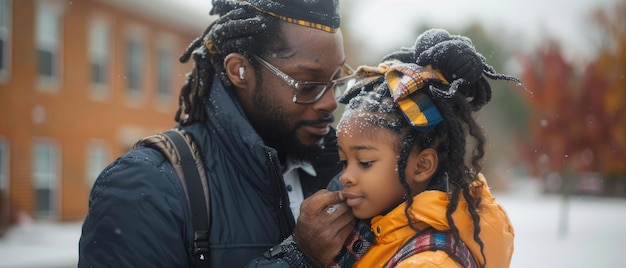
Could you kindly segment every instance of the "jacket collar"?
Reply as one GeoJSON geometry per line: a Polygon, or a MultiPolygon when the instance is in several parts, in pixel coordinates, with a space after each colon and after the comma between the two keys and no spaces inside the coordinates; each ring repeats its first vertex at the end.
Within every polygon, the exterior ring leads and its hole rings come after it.
{"type": "Polygon", "coordinates": [[[226,89],[219,77],[216,75],[213,80],[213,84],[209,93],[203,100],[206,111],[207,117],[206,123],[209,130],[211,130],[219,136],[222,136],[227,139],[238,140],[242,142],[244,146],[251,149],[255,147],[267,148],[276,153],[274,149],[264,145],[262,138],[257,133],[251,125],[235,95],[230,90],[226,89]]]}
{"type": "MultiPolygon", "coordinates": [[[[413,205],[410,211],[414,220],[417,220],[414,224],[417,228],[422,229],[431,226],[439,230],[448,230],[449,226],[445,214],[446,209],[449,202],[446,193],[434,190],[423,192],[413,197],[413,205]]],[[[416,231],[409,227],[405,212],[406,203],[403,203],[385,215],[374,216],[371,221],[371,227],[378,244],[384,244],[408,237],[414,235],[416,231]]]]}

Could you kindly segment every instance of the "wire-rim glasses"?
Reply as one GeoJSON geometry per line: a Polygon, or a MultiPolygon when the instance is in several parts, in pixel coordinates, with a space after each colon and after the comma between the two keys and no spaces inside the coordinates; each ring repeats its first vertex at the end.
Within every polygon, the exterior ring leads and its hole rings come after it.
{"type": "Polygon", "coordinates": [[[293,103],[304,104],[309,104],[317,102],[324,95],[328,88],[332,88],[336,98],[342,95],[348,87],[354,84],[355,78],[353,69],[345,63],[342,67],[343,77],[327,82],[301,81],[294,79],[277,68],[259,56],[252,55],[258,62],[282,80],[288,85],[295,89],[295,93],[292,99],[293,103]]]}

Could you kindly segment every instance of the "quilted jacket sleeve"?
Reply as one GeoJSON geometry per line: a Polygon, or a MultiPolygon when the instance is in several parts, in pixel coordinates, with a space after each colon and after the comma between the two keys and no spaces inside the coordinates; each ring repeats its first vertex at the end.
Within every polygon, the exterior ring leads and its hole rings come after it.
{"type": "Polygon", "coordinates": [[[79,245],[79,260],[78,267],[188,267],[187,238],[189,228],[183,219],[189,212],[187,206],[180,201],[185,199],[182,187],[177,181],[173,168],[155,150],[144,148],[133,151],[118,159],[103,171],[97,179],[90,194],[88,214],[83,224],[79,245]]]}

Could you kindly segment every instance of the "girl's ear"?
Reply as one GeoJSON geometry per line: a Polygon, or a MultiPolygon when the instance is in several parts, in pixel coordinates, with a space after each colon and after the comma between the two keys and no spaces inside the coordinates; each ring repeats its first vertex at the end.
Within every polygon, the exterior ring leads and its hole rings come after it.
{"type": "Polygon", "coordinates": [[[254,75],[255,73],[250,63],[246,57],[239,53],[231,53],[225,57],[224,61],[224,65],[225,71],[229,79],[236,88],[242,88],[246,89],[249,85],[254,85],[254,75]]]}
{"type": "Polygon", "coordinates": [[[438,166],[438,158],[437,154],[435,150],[431,148],[427,148],[417,153],[413,153],[411,154],[407,168],[408,173],[407,176],[407,180],[410,185],[423,185],[424,189],[436,171],[438,166]]]}

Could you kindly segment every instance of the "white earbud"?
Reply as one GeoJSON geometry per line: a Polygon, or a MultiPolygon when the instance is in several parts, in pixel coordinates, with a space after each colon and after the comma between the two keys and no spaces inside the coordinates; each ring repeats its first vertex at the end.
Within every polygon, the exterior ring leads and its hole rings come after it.
{"type": "Polygon", "coordinates": [[[239,67],[239,77],[241,80],[245,80],[244,79],[245,68],[243,67],[239,67]]]}

